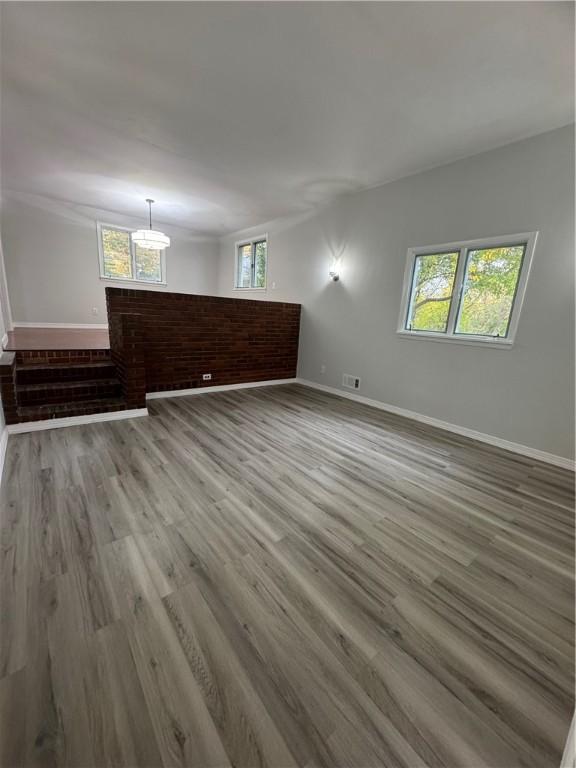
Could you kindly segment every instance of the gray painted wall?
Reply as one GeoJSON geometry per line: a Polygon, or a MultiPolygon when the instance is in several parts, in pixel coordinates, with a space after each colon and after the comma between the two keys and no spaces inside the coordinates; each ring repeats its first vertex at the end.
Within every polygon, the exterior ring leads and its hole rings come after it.
{"type": "Polygon", "coordinates": [[[344,371],[362,377],[361,395],[564,457],[573,457],[574,395],[574,169],[573,126],[567,127],[376,188],[344,197],[311,218],[265,224],[221,240],[219,293],[250,298],[297,301],[303,304],[299,374],[304,378],[338,388],[344,371]],[[540,231],[514,348],[507,350],[402,338],[396,334],[406,255],[408,247],[532,231],[540,231]],[[268,289],[263,292],[232,292],[235,241],[245,234],[269,233],[268,289]],[[342,278],[335,284],[327,277],[332,254],[342,254],[342,278]]]}
{"type": "MultiPolygon", "coordinates": [[[[2,340],[8,328],[9,320],[9,311],[6,300],[6,287],[4,284],[4,268],[2,242],[1,232],[0,234],[0,338],[2,340]]],[[[2,447],[2,440],[4,436],[5,423],[1,398],[0,399],[0,480],[2,475],[3,462],[2,447]]]]}
{"type": "Polygon", "coordinates": [[[132,221],[112,214],[57,203],[46,198],[5,196],[2,202],[1,219],[3,249],[13,321],[43,323],[106,323],[106,315],[104,287],[109,285],[204,294],[214,294],[216,286],[218,248],[215,239],[196,239],[173,227],[163,229],[173,238],[167,254],[167,286],[152,286],[148,284],[107,281],[100,280],[96,228],[96,220],[137,228],[144,225],[140,220],[132,221]],[[98,308],[98,315],[92,315],[92,307],[98,308]]]}

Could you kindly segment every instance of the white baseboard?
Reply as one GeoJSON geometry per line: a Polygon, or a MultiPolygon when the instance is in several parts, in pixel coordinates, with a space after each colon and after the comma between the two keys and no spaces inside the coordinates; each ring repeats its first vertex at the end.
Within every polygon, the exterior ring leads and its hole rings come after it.
{"type": "Polygon", "coordinates": [[[1,483],[4,466],[5,461],[8,438],[8,431],[6,427],[4,427],[0,436],[0,481],[1,483]]]}
{"type": "Polygon", "coordinates": [[[209,392],[216,392],[269,386],[274,385],[297,383],[297,378],[290,378],[288,379],[281,379],[223,385],[218,385],[185,389],[172,390],[157,392],[147,393],[146,400],[159,399],[183,396],[200,395],[209,392]]]}
{"type": "Polygon", "coordinates": [[[510,441],[491,435],[457,425],[415,412],[362,396],[352,392],[347,392],[298,377],[297,382],[305,386],[359,402],[366,405],[442,429],[451,432],[513,452],[518,454],[573,471],[575,470],[575,464],[573,460],[510,441]]]}
{"type": "Polygon", "coordinates": [[[147,407],[139,409],[132,409],[75,416],[49,419],[39,421],[25,422],[6,426],[6,434],[18,434],[95,423],[129,419],[148,415],[147,407]]]}
{"type": "MultiPolygon", "coordinates": [[[[42,420],[8,425],[5,430],[5,434],[18,434],[94,423],[128,419],[148,415],[147,408],[117,411],[42,420]]],[[[202,394],[208,392],[219,392],[237,389],[242,389],[290,383],[296,383],[296,378],[273,380],[226,385],[150,393],[146,395],[146,399],[155,399],[202,394]]]]}
{"type": "Polygon", "coordinates": [[[108,329],[108,323],[87,323],[83,324],[67,323],[46,323],[28,322],[14,321],[13,324],[14,328],[42,328],[65,329],[83,329],[104,330],[108,329]]]}
{"type": "MultiPolygon", "coordinates": [[[[447,422],[412,411],[388,404],[353,393],[344,391],[301,378],[273,380],[165,391],[146,394],[147,400],[204,394],[210,392],[219,392],[284,384],[296,383],[334,395],[348,399],[382,410],[507,450],[518,454],[573,471],[575,467],[572,460],[494,436],[447,422]]],[[[93,423],[127,419],[148,415],[147,408],[118,411],[52,419],[8,425],[0,437],[0,478],[5,454],[8,435],[93,423]]]]}
{"type": "Polygon", "coordinates": [[[575,768],[576,762],[576,744],[575,721],[575,717],[573,717],[566,743],[560,768],[575,768]]]}

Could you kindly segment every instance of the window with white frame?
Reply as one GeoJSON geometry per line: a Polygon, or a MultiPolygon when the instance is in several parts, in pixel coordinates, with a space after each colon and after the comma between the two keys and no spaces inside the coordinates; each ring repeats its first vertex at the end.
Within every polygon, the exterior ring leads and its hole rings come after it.
{"type": "Polygon", "coordinates": [[[404,288],[398,332],[403,335],[449,341],[475,342],[510,346],[514,340],[536,240],[537,233],[527,233],[512,236],[409,249],[405,274],[404,288]]]}
{"type": "Polygon", "coordinates": [[[165,250],[155,250],[143,248],[133,243],[131,239],[132,230],[124,228],[98,223],[97,228],[100,271],[100,277],[107,280],[130,281],[161,284],[165,284],[165,250]]]}
{"type": "Polygon", "coordinates": [[[243,241],[236,243],[235,289],[262,289],[266,288],[267,256],[267,237],[264,235],[259,237],[243,241]]]}

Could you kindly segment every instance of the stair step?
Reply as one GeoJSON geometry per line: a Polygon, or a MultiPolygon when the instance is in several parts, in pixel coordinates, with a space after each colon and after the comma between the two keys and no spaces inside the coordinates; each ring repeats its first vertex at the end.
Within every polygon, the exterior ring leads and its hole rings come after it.
{"type": "Polygon", "coordinates": [[[99,350],[20,350],[16,352],[16,361],[18,365],[25,366],[42,365],[46,366],[57,365],[87,365],[94,362],[111,362],[111,354],[109,349],[103,349],[99,350]]]}
{"type": "Polygon", "coordinates": [[[26,385],[72,381],[81,381],[114,377],[116,372],[116,366],[109,360],[95,362],[79,363],[68,363],[21,365],[16,366],[16,381],[18,385],[26,385]]]}
{"type": "Polygon", "coordinates": [[[54,404],[65,404],[71,402],[116,397],[120,395],[120,382],[116,377],[106,379],[92,379],[80,381],[61,381],[49,383],[16,385],[16,396],[18,405],[22,407],[33,406],[40,406],[54,404]]]}
{"type": "Polygon", "coordinates": [[[49,419],[91,414],[122,410],[126,410],[126,404],[123,398],[118,397],[114,398],[107,398],[95,400],[86,400],[69,403],[50,404],[33,406],[22,407],[18,408],[18,413],[20,422],[36,421],[49,419]]]}

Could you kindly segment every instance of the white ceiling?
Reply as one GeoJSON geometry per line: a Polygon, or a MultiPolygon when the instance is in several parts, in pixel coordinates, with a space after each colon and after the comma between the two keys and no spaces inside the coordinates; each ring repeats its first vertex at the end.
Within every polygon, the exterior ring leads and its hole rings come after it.
{"type": "Polygon", "coordinates": [[[145,216],[145,197],[156,198],[156,221],[180,225],[192,231],[220,234],[312,208],[345,191],[378,184],[572,122],[573,118],[573,4],[550,2],[279,3],[11,2],[2,4],[2,181],[4,190],[41,195],[129,215],[145,216]]]}

